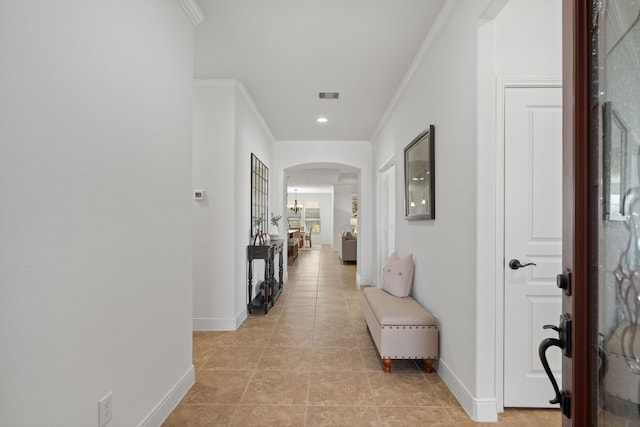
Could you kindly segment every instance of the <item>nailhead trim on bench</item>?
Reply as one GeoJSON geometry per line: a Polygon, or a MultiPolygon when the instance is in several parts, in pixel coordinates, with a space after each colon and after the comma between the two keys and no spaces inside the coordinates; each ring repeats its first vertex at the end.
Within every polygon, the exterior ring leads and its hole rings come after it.
{"type": "MultiPolygon", "coordinates": [[[[421,328],[422,329],[437,329],[437,326],[402,326],[402,329],[413,329],[413,328],[417,329],[421,328]]],[[[400,326],[381,326],[381,329],[391,329],[395,328],[396,329],[400,329],[400,326]]]]}

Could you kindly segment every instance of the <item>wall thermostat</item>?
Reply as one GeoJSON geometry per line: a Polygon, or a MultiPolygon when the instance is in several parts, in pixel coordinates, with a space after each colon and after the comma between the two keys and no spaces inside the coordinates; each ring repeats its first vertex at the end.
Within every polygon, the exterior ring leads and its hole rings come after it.
{"type": "Polygon", "coordinates": [[[197,200],[203,200],[205,195],[205,191],[203,190],[194,190],[194,199],[197,200]]]}

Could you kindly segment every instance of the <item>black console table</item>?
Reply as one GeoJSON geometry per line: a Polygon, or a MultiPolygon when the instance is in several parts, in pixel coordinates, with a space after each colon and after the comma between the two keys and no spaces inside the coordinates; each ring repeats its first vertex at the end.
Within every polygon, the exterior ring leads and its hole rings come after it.
{"type": "Polygon", "coordinates": [[[282,253],[284,240],[278,239],[276,240],[268,240],[262,245],[251,245],[247,246],[247,260],[249,265],[248,276],[248,298],[249,300],[247,305],[248,313],[251,314],[253,310],[263,308],[266,315],[270,306],[272,308],[283,287],[283,260],[282,253]],[[253,298],[253,260],[260,259],[265,261],[264,279],[265,283],[264,292],[260,292],[253,298]],[[279,267],[278,280],[275,280],[275,272],[274,259],[277,254],[280,254],[278,263],[279,267]]]}

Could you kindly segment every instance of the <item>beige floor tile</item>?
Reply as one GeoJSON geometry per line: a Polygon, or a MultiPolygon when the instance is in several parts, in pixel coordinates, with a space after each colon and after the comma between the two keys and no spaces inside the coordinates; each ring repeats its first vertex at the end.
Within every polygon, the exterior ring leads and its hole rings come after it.
{"type": "Polygon", "coordinates": [[[283,371],[255,371],[254,375],[241,401],[243,404],[276,405],[305,405],[307,402],[307,395],[309,384],[309,373],[305,372],[283,371]]]}
{"type": "Polygon", "coordinates": [[[541,426],[561,426],[562,422],[562,415],[560,409],[541,409],[534,412],[539,421],[541,426]]]}
{"type": "Polygon", "coordinates": [[[231,419],[230,426],[245,427],[257,426],[262,427],[301,427],[305,425],[305,420],[306,406],[267,406],[239,405],[231,419]]]}
{"type": "Polygon", "coordinates": [[[318,295],[317,300],[316,306],[321,308],[322,311],[329,311],[332,309],[348,310],[348,306],[344,298],[344,296],[335,294],[337,295],[318,295]]]}
{"type": "Polygon", "coordinates": [[[282,331],[274,332],[270,338],[269,342],[269,346],[282,347],[303,347],[308,348],[313,346],[313,329],[307,329],[305,330],[291,331],[292,332],[282,331]]]}
{"type": "MultiPolygon", "coordinates": [[[[259,314],[257,312],[255,316],[248,316],[246,320],[242,323],[238,329],[238,331],[243,331],[247,330],[256,331],[267,332],[271,330],[277,325],[278,319],[273,317],[266,316],[265,317],[261,311],[259,314]]],[[[272,313],[276,307],[276,306],[269,308],[269,313],[272,313]]]]}
{"type": "Polygon", "coordinates": [[[343,372],[315,372],[311,374],[309,392],[309,405],[318,406],[340,405],[363,406],[370,405],[372,401],[373,396],[370,384],[366,376],[361,373],[343,372]]]}
{"type": "Polygon", "coordinates": [[[323,250],[301,250],[299,258],[288,269],[289,278],[281,295],[267,315],[259,313],[248,317],[236,332],[193,332],[193,362],[196,368],[196,383],[163,425],[167,427],[178,426],[336,426],[492,426],[545,427],[562,425],[559,410],[508,410],[501,414],[498,423],[473,423],[437,373],[426,374],[420,361],[394,359],[390,375],[383,372],[380,358],[364,320],[361,289],[355,285],[356,265],[341,265],[335,252],[323,246],[323,250]]]}
{"type": "Polygon", "coordinates": [[[381,406],[441,406],[440,400],[424,378],[420,372],[408,373],[391,371],[393,373],[375,372],[367,372],[373,391],[376,405],[381,406]]]}
{"type": "Polygon", "coordinates": [[[216,427],[229,426],[231,422],[232,416],[236,410],[237,405],[223,405],[201,404],[181,404],[174,410],[162,425],[162,427],[216,427]]]}
{"type": "Polygon", "coordinates": [[[440,407],[383,407],[378,409],[379,418],[383,422],[385,426],[418,427],[430,426],[431,427],[450,426],[453,420],[446,408],[440,407]]]}
{"type": "Polygon", "coordinates": [[[371,348],[375,348],[375,343],[372,338],[368,331],[356,331],[355,334],[358,347],[371,348]]]}
{"type": "Polygon", "coordinates": [[[197,367],[204,365],[208,359],[213,353],[215,351],[216,345],[215,336],[223,334],[220,332],[193,332],[192,355],[193,364],[197,367]]]}
{"type": "Polygon", "coordinates": [[[297,287],[288,294],[288,298],[291,300],[292,299],[309,300],[315,304],[315,300],[317,297],[317,290],[312,288],[304,289],[306,288],[301,288],[297,287]]]}
{"type": "Polygon", "coordinates": [[[187,404],[202,403],[235,404],[239,403],[242,396],[248,385],[250,380],[253,375],[253,371],[229,370],[231,371],[215,370],[200,370],[196,372],[196,382],[182,401],[187,404]]]}
{"type": "Polygon", "coordinates": [[[321,371],[336,372],[342,371],[357,372],[364,372],[365,368],[361,357],[359,349],[355,348],[331,347],[313,347],[309,360],[310,368],[317,372],[321,371]]]}
{"type": "Polygon", "coordinates": [[[307,411],[306,426],[311,427],[320,427],[331,426],[343,427],[345,426],[356,427],[363,426],[361,427],[382,426],[378,418],[376,409],[375,407],[357,406],[346,407],[344,406],[310,406],[307,411]]]}
{"type": "Polygon", "coordinates": [[[341,333],[347,331],[351,334],[355,333],[355,330],[351,321],[348,316],[316,316],[314,326],[315,331],[325,333],[329,333],[336,332],[341,333]]]}
{"type": "MultiPolygon", "coordinates": [[[[450,416],[452,421],[449,427],[494,427],[496,426],[501,427],[505,427],[505,424],[499,423],[477,423],[471,420],[464,410],[458,406],[457,408],[446,408],[446,409],[450,416]]],[[[521,427],[526,427],[524,426],[518,426],[521,427]]]]}
{"type": "Polygon", "coordinates": [[[361,347],[359,349],[364,368],[366,371],[381,372],[383,371],[383,365],[381,361],[380,357],[375,347],[371,347],[365,348],[361,347]]]}
{"type": "Polygon", "coordinates": [[[349,347],[353,348],[357,347],[357,342],[353,331],[347,330],[340,331],[336,329],[332,332],[318,331],[314,331],[313,340],[313,347],[349,347]]]}
{"type": "Polygon", "coordinates": [[[314,317],[316,309],[315,307],[315,303],[311,304],[294,304],[288,303],[284,308],[282,312],[281,317],[314,317]]]}
{"type": "MultiPolygon", "coordinates": [[[[440,401],[442,406],[452,407],[456,407],[460,405],[457,400],[445,384],[443,382],[438,384],[431,384],[432,389],[435,391],[437,397],[440,401]]],[[[426,378],[428,378],[434,374],[425,374],[426,378]]]]}
{"type": "Polygon", "coordinates": [[[259,370],[302,371],[308,371],[312,365],[311,362],[311,348],[299,347],[273,346],[269,346],[265,349],[257,369],[259,370]]]}
{"type": "Polygon", "coordinates": [[[261,357],[265,347],[263,346],[219,346],[212,350],[210,356],[202,366],[202,369],[216,369],[220,370],[247,369],[255,369],[261,357]]]}
{"type": "Polygon", "coordinates": [[[544,427],[556,425],[560,426],[562,422],[561,414],[559,410],[555,410],[546,412],[539,409],[517,409],[507,408],[504,412],[498,415],[500,425],[509,426],[536,427],[544,427]],[[550,415],[555,415],[555,417],[547,417],[550,415]]]}
{"type": "Polygon", "coordinates": [[[319,317],[323,317],[334,318],[341,317],[349,320],[349,312],[346,306],[326,305],[322,307],[321,313],[320,310],[317,315],[319,317]]]}

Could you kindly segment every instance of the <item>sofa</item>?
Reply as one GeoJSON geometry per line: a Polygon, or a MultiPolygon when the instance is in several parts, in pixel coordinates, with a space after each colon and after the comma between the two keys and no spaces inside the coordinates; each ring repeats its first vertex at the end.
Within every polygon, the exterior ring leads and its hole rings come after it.
{"type": "Polygon", "coordinates": [[[338,248],[339,252],[339,256],[343,263],[352,261],[355,262],[357,261],[357,236],[351,232],[347,232],[341,235],[341,242],[338,248]]]}

